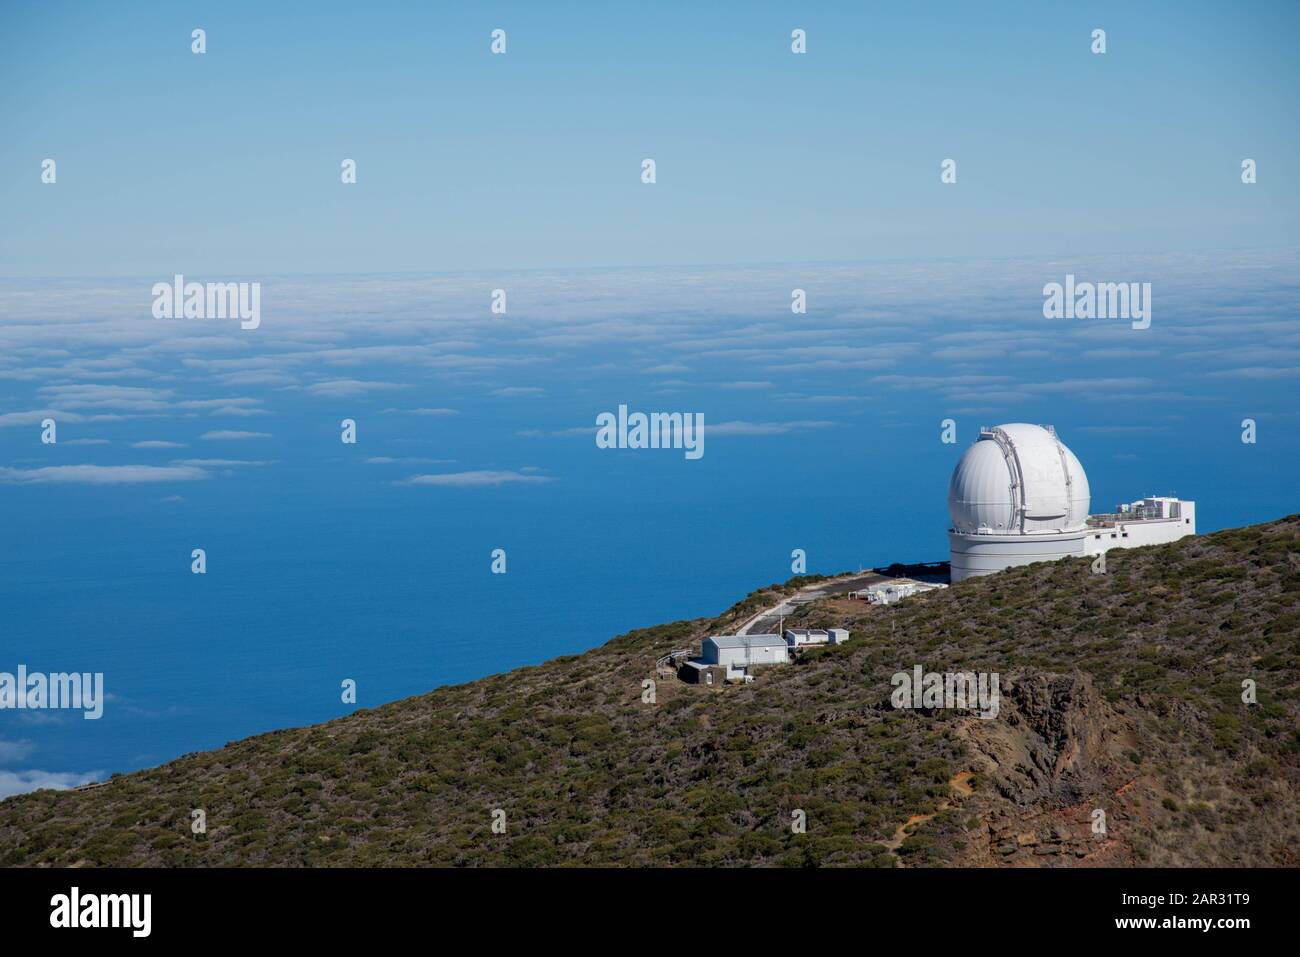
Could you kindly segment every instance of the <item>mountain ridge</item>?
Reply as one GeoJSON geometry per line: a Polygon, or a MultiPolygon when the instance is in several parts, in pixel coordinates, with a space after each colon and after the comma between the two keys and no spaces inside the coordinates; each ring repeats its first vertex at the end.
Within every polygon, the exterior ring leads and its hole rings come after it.
{"type": "Polygon", "coordinates": [[[1300,864],[1300,515],[1109,555],[1104,575],[1082,558],[1015,568],[881,608],[835,596],[802,605],[786,621],[792,627],[849,627],[849,644],[805,653],[795,664],[767,667],[752,684],[708,689],[654,676],[655,661],[666,652],[719,632],[811,580],[806,577],[759,589],[721,615],[628,632],[591,651],[433,691],[315,725],[259,735],[77,791],[41,791],[0,801],[0,866],[274,865],[555,866],[563,865],[790,866],[1279,866],[1300,864]],[[992,721],[950,710],[897,710],[890,704],[890,676],[914,667],[999,673],[1003,712],[992,721]],[[1243,703],[1243,681],[1255,682],[1257,704],[1243,703]],[[193,811],[202,810],[206,833],[192,833],[193,811]],[[642,700],[645,680],[655,680],[653,704],[642,700]]]}

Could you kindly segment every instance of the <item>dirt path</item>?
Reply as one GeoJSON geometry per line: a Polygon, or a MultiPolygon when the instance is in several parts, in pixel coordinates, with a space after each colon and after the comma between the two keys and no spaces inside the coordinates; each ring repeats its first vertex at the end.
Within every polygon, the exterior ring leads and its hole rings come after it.
{"type": "MultiPolygon", "coordinates": [[[[955,802],[950,798],[943,802],[935,812],[925,814],[913,815],[897,828],[893,837],[882,844],[895,853],[915,827],[931,819],[940,813],[953,807],[955,802]]],[[[973,794],[973,788],[969,783],[975,772],[971,771],[961,771],[947,782],[952,791],[964,798],[973,794]]]]}
{"type": "Polygon", "coordinates": [[[951,787],[964,797],[971,796],[974,792],[974,788],[969,782],[974,776],[975,772],[971,771],[963,771],[952,778],[949,783],[951,787]]]}

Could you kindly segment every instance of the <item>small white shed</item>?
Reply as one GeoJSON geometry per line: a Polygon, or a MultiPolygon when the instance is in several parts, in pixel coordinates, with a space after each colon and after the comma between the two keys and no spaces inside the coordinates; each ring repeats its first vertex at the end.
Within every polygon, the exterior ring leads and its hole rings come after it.
{"type": "Polygon", "coordinates": [[[785,629],[784,636],[788,647],[793,650],[797,650],[805,648],[841,644],[847,642],[850,633],[845,629],[837,628],[828,629],[785,629]]]}
{"type": "Polygon", "coordinates": [[[786,629],[784,635],[788,648],[795,649],[827,645],[831,643],[830,635],[828,631],[820,629],[786,629]]]}

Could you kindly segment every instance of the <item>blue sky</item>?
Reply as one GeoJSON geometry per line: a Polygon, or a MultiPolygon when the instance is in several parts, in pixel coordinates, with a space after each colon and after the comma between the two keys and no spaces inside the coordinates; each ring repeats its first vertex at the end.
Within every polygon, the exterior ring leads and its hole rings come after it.
{"type": "Polygon", "coordinates": [[[356,678],[362,707],[594,646],[629,628],[718,612],[757,586],[790,577],[790,550],[805,548],[811,572],[946,557],[947,475],[981,424],[1051,422],[1085,464],[1098,511],[1152,492],[1195,498],[1202,531],[1262,521],[1298,510],[1294,476],[1300,460],[1300,242],[1296,184],[1296,7],[1291,4],[998,5],[823,6],[489,6],[418,13],[412,5],[312,4],[310,16],[250,4],[10,5],[0,11],[0,209],[0,669],[104,671],[109,700],[103,718],[0,712],[0,795],[154,764],[256,732],[338,716],[340,679],[356,678]],[[594,417],[620,406],[705,415],[705,457],[595,448],[594,417]],[[262,324],[152,318],[151,286],[180,272],[195,280],[262,282],[262,324]],[[1044,318],[1043,287],[1070,274],[1084,281],[1152,283],[1152,324],[1044,318]],[[191,548],[209,550],[209,575],[189,574],[191,548]],[[789,53],[792,28],[808,30],[809,54],[789,53]],[[509,551],[509,574],[489,574],[494,547],[509,551]],[[494,27],[508,30],[508,54],[487,52],[494,27]],[[341,159],[358,160],[358,184],[339,183],[341,159]],[[508,290],[507,315],[487,311],[492,289],[508,290]],[[358,444],[338,442],[343,417],[358,421],[358,444]],[[190,54],[190,30],[207,29],[208,53],[190,54]],[[1089,53],[1092,28],[1107,29],[1108,53],[1089,53]],[[58,160],[58,183],[39,182],[43,158],[58,160]],[[957,420],[957,445],[939,442],[943,418],[957,420]],[[944,158],[958,160],[957,184],[939,183],[944,158]],[[644,157],[657,159],[658,183],[639,182],[644,157]],[[58,444],[40,443],[44,418],[58,420],[58,444]],[[1240,183],[1245,157],[1258,161],[1259,183],[1240,183]],[[1258,443],[1241,443],[1242,419],[1257,420],[1258,443]],[[794,288],[808,292],[807,314],[790,313],[794,288]]]}
{"type": "Polygon", "coordinates": [[[0,108],[7,122],[0,153],[0,202],[11,225],[0,240],[0,274],[15,276],[135,275],[186,269],[266,274],[1064,255],[1297,245],[1297,6],[1292,3],[1168,3],[1132,4],[763,4],[477,4],[464,10],[447,5],[322,3],[299,9],[266,4],[6,4],[0,39],[0,108]],[[338,180],[341,159],[357,159],[360,182],[346,189],[338,180]],[[48,156],[60,163],[57,186],[41,185],[38,164],[48,156]],[[1243,157],[1259,162],[1259,183],[1243,188],[1238,169],[1243,157]],[[948,157],[958,162],[958,184],[941,187],[938,164],[948,157]],[[638,164],[648,156],[658,162],[659,183],[642,186],[638,164]],[[197,25],[208,33],[208,53],[192,55],[188,36],[197,25]],[[508,54],[490,55],[489,32],[507,29],[508,54]],[[809,53],[789,53],[792,28],[808,30],[809,53]],[[1107,30],[1107,54],[1090,53],[1090,32],[1107,30]]]}

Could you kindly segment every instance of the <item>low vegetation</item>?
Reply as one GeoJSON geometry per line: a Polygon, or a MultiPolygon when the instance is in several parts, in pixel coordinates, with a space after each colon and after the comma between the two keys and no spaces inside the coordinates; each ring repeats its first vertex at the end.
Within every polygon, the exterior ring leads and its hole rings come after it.
{"type": "Polygon", "coordinates": [[[850,627],[850,644],[807,653],[793,666],[768,668],[750,685],[710,689],[659,679],[652,704],[641,696],[658,656],[725,628],[811,579],[760,590],[716,620],[683,621],[625,634],[590,652],[420,695],[319,725],[262,735],[75,792],[43,791],[0,801],[0,865],[495,865],[886,866],[1078,864],[1289,865],[1300,864],[1300,517],[1109,555],[1106,575],[1093,575],[1085,559],[1029,566],[880,607],[827,598],[800,609],[792,624],[850,627]],[[918,664],[931,671],[998,671],[1010,687],[1002,717],[988,722],[965,713],[898,711],[889,706],[890,676],[918,664]],[[206,811],[207,834],[191,834],[191,810],[206,811]],[[1104,834],[1088,827],[1098,808],[1108,815],[1104,834]],[[1241,700],[1246,680],[1254,682],[1257,704],[1241,700]],[[505,834],[492,831],[496,809],[504,810],[505,834]],[[791,828],[796,810],[806,815],[806,833],[791,828]]]}

